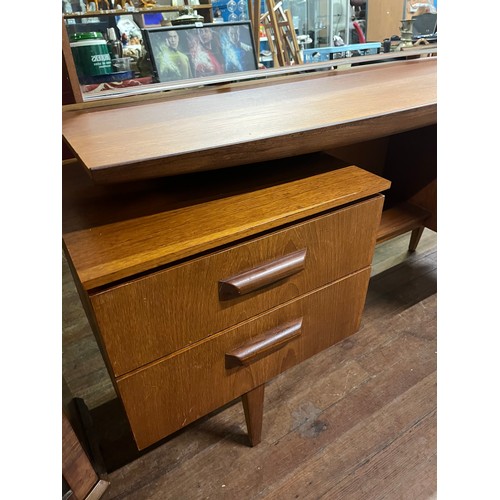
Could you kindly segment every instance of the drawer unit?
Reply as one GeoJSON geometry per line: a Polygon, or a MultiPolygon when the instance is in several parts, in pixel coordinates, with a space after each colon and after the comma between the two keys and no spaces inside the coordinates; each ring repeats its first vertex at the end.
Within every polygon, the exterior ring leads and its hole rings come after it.
{"type": "Polygon", "coordinates": [[[306,163],[287,178],[287,171],[265,178],[266,168],[258,167],[263,179],[243,187],[236,174],[228,182],[196,187],[207,191],[206,197],[190,197],[185,178],[180,184],[182,191],[176,192],[174,178],[168,189],[152,184],[150,197],[148,183],[141,185],[133,199],[133,188],[97,190],[82,177],[68,174],[64,191],[71,194],[63,209],[66,253],[90,322],[119,397],[123,403],[138,448],[143,449],[241,395],[251,444],[260,441],[265,383],[278,374],[354,333],[359,327],[370,273],[370,269],[384,198],[379,194],[391,185],[388,181],[354,166],[311,171],[306,163]],[[127,204],[124,192],[137,203],[127,204]]]}
{"type": "Polygon", "coordinates": [[[370,273],[370,268],[365,269],[267,312],[236,327],[221,332],[131,374],[118,379],[118,386],[138,447],[143,448],[255,388],[289,368],[330,346],[356,331],[359,325],[370,273]]]}
{"type": "Polygon", "coordinates": [[[376,228],[379,220],[384,198],[378,196],[233,247],[164,270],[91,296],[90,299],[115,376],[119,376],[292,299],[369,265],[371,260],[376,228]]]}

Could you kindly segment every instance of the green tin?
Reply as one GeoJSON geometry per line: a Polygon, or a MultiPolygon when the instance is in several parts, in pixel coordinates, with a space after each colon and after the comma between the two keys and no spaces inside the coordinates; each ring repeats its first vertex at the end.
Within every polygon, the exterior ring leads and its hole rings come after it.
{"type": "Polygon", "coordinates": [[[111,57],[106,42],[100,32],[87,32],[83,33],[77,33],[70,36],[70,44],[77,72],[80,79],[94,76],[107,75],[112,73],[111,57]]]}

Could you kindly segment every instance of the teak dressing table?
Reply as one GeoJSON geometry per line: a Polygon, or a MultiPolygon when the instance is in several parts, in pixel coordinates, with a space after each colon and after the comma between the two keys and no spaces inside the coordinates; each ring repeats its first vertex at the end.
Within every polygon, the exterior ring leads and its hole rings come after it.
{"type": "MultiPolygon", "coordinates": [[[[117,392],[122,401],[138,448],[142,449],[238,397],[242,397],[250,440],[255,445],[261,437],[264,388],[266,381],[355,332],[359,328],[376,240],[414,228],[401,212],[392,212],[389,225],[380,224],[385,192],[392,183],[369,169],[353,165],[350,157],[358,157],[367,164],[385,146],[383,168],[396,163],[413,141],[431,137],[436,120],[435,61],[430,59],[356,68],[348,71],[305,75],[162,96],[137,102],[67,107],[63,113],[63,136],[79,160],[63,164],[63,235],[65,251],[85,308],[117,392]],[[419,76],[419,87],[427,90],[425,97],[399,88],[403,73],[408,80],[419,76]]],[[[433,223],[431,192],[435,183],[432,170],[419,178],[410,193],[399,175],[397,190],[405,198],[392,211],[416,197],[423,202],[409,205],[419,224],[433,223]]],[[[413,154],[432,158],[433,150],[427,139],[423,153],[413,154]]]]}

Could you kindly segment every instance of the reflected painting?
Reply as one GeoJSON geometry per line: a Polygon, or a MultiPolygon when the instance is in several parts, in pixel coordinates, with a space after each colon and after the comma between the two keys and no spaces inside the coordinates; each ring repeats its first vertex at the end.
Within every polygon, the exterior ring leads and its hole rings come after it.
{"type": "Polygon", "coordinates": [[[175,26],[148,29],[144,30],[145,38],[157,82],[168,82],[193,78],[203,78],[211,76],[257,70],[257,60],[254,48],[250,23],[246,21],[241,22],[204,24],[201,28],[195,25],[175,26]]]}

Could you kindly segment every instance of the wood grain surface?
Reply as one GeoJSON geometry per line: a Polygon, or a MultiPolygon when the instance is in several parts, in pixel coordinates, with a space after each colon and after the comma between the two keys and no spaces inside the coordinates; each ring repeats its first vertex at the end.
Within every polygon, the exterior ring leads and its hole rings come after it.
{"type": "Polygon", "coordinates": [[[302,318],[300,318],[281,325],[270,330],[225,354],[226,368],[232,368],[242,366],[247,366],[282,348],[287,343],[301,335],[302,318]]]}
{"type": "Polygon", "coordinates": [[[264,394],[265,384],[263,384],[242,395],[242,404],[244,409],[246,425],[250,443],[251,446],[255,446],[261,442],[262,427],[264,407],[264,394]]]}
{"type": "Polygon", "coordinates": [[[224,86],[216,93],[160,99],[133,105],[122,105],[65,111],[62,118],[62,130],[64,139],[95,181],[104,183],[172,175],[187,172],[216,169],[317,151],[342,146],[436,123],[437,117],[436,58],[426,58],[417,60],[382,63],[352,70],[301,75],[300,79],[276,79],[273,85],[256,85],[252,88],[224,86]]]}
{"type": "Polygon", "coordinates": [[[123,374],[274,307],[365,267],[371,262],[384,197],[379,196],[354,205],[218,252],[189,261],[89,296],[97,320],[99,333],[110,359],[112,372],[117,376],[123,374]],[[220,301],[217,281],[225,277],[296,249],[308,248],[306,266],[303,271],[262,289],[231,300],[220,301]]]}
{"type": "Polygon", "coordinates": [[[225,278],[219,280],[219,300],[228,300],[245,295],[270,285],[304,270],[307,252],[307,248],[303,248],[265,262],[258,265],[250,269],[242,271],[235,275],[225,278]]]}
{"type": "MultiPolygon", "coordinates": [[[[197,200],[195,190],[186,189],[173,194],[167,190],[156,191],[149,198],[150,189],[113,198],[105,191],[95,190],[92,185],[78,183],[79,176],[63,175],[63,220],[64,242],[82,285],[86,290],[113,282],[217,247],[360,199],[388,189],[391,182],[353,166],[304,177],[308,173],[306,164],[301,177],[287,183],[286,187],[278,183],[262,184],[261,189],[245,191],[231,195],[231,188],[225,188],[222,181],[219,191],[207,200],[204,193],[197,200]]],[[[78,168],[78,165],[66,165],[65,169],[78,168]]],[[[198,186],[199,192],[203,193],[203,186],[198,186]]],[[[206,190],[211,193],[208,180],[206,190]]]]}
{"type": "Polygon", "coordinates": [[[63,372],[73,394],[84,397],[91,410],[110,481],[103,500],[150,500],[154,498],[181,498],[185,500],[251,498],[313,498],[360,498],[425,499],[436,498],[436,278],[437,272],[436,233],[426,229],[416,252],[407,253],[409,234],[400,236],[376,246],[366,305],[359,332],[266,383],[262,440],[259,446],[249,449],[243,408],[238,400],[184,428],[154,447],[138,452],[82,308],[66,263],[63,258],[64,289],[63,372]]]}
{"type": "Polygon", "coordinates": [[[235,328],[224,331],[194,345],[118,379],[117,384],[138,448],[142,449],[262,384],[284,371],[350,335],[358,329],[371,270],[366,268],[359,272],[241,324],[235,328]],[[269,330],[302,317],[301,334],[277,350],[245,367],[227,368],[225,354],[269,330]]]}
{"type": "Polygon", "coordinates": [[[77,499],[85,499],[99,480],[99,478],[93,467],[68,418],[64,412],[62,414],[62,474],[77,499]]]}

